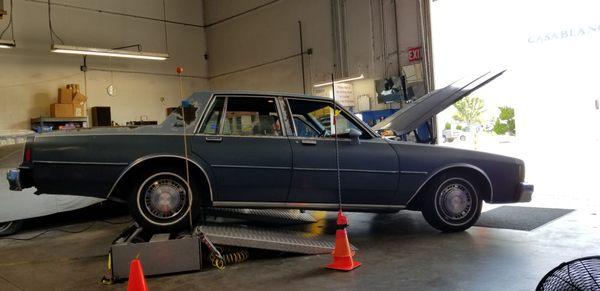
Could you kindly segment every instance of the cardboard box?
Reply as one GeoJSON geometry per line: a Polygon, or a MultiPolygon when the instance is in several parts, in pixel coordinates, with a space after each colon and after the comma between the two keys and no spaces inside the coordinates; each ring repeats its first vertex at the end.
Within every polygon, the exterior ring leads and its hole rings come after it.
{"type": "Polygon", "coordinates": [[[78,84],[68,84],[66,87],[71,90],[73,94],[79,93],[80,92],[80,88],[78,84]]]}
{"type": "Polygon", "coordinates": [[[73,93],[71,89],[64,87],[58,89],[58,102],[62,104],[69,104],[73,102],[73,93]]]}
{"type": "Polygon", "coordinates": [[[76,105],[83,105],[87,101],[87,97],[84,95],[80,93],[75,93],[75,94],[72,99],[72,103],[76,105]]]}
{"type": "Polygon", "coordinates": [[[73,104],[68,104],[54,103],[56,104],[51,104],[50,109],[51,118],[52,117],[60,117],[58,118],[67,117],[73,117],[74,109],[73,104]]]}
{"type": "Polygon", "coordinates": [[[77,104],[73,104],[73,117],[85,117],[87,116],[86,111],[85,104],[81,105],[77,104]]]}

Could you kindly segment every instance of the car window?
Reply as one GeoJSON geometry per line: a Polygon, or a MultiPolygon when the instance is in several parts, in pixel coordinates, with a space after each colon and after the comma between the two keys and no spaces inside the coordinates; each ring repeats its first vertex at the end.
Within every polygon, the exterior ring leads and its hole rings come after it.
{"type": "Polygon", "coordinates": [[[208,115],[200,129],[200,133],[207,134],[217,134],[219,131],[219,127],[222,115],[224,104],[224,97],[218,97],[213,104],[211,109],[208,111],[208,115]]]}
{"type": "MultiPolygon", "coordinates": [[[[313,101],[290,99],[289,102],[290,108],[294,116],[301,116],[312,125],[314,129],[318,130],[317,136],[324,137],[331,137],[336,136],[344,138],[348,137],[349,129],[355,129],[362,132],[361,138],[367,138],[369,137],[354,121],[347,117],[346,113],[338,108],[335,112],[335,114],[337,121],[337,126],[332,127],[334,116],[333,104],[328,102],[313,101]]],[[[303,135],[306,133],[300,131],[297,126],[297,136],[310,137],[312,135],[303,135]]],[[[296,124],[296,118],[294,118],[296,124]]]]}
{"type": "Polygon", "coordinates": [[[227,135],[258,136],[281,136],[282,132],[280,120],[274,98],[246,97],[228,97],[227,102],[222,134],[227,135]]]}
{"type": "Polygon", "coordinates": [[[318,131],[306,121],[305,121],[303,117],[298,116],[294,116],[294,122],[297,133],[298,136],[305,137],[318,137],[319,135],[319,131],[318,131]]]}

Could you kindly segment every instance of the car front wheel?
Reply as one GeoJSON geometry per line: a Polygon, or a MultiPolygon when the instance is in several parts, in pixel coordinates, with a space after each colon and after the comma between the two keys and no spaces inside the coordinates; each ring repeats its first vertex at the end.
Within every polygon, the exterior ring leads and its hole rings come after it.
{"type": "Polygon", "coordinates": [[[134,219],[141,227],[158,231],[168,231],[181,229],[190,225],[190,221],[194,222],[199,213],[200,206],[199,195],[194,183],[187,184],[183,171],[179,170],[170,169],[161,171],[150,171],[140,176],[132,193],[128,202],[131,215],[134,219]]]}
{"type": "Polygon", "coordinates": [[[458,232],[466,230],[474,224],[478,219],[481,213],[482,203],[480,192],[472,178],[465,176],[454,174],[448,174],[437,178],[428,188],[422,206],[422,214],[431,226],[443,232],[458,232]]]}

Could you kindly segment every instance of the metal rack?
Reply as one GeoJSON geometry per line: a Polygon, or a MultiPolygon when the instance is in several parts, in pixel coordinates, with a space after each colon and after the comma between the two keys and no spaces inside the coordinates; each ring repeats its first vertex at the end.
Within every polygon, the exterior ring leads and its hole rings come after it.
{"type": "Polygon", "coordinates": [[[55,126],[64,125],[68,123],[74,123],[78,125],[78,127],[83,127],[88,121],[87,117],[70,117],[66,118],[50,117],[40,117],[36,118],[31,118],[31,129],[33,130],[37,124],[43,129],[44,125],[50,124],[54,127],[55,126]]]}

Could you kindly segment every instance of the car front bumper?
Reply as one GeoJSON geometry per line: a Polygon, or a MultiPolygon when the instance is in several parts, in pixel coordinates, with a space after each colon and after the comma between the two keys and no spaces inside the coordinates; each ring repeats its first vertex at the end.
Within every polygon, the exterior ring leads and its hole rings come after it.
{"type": "Polygon", "coordinates": [[[7,179],[9,183],[9,189],[13,191],[20,191],[24,189],[32,186],[31,172],[29,168],[20,167],[22,168],[10,169],[7,173],[7,179]]]}
{"type": "Polygon", "coordinates": [[[532,200],[532,196],[534,189],[534,185],[525,183],[526,182],[521,182],[519,186],[519,195],[517,203],[518,202],[529,202],[532,200]]]}

